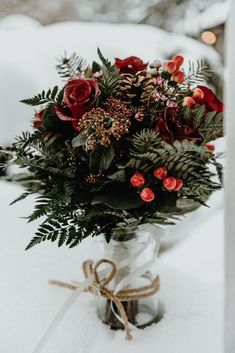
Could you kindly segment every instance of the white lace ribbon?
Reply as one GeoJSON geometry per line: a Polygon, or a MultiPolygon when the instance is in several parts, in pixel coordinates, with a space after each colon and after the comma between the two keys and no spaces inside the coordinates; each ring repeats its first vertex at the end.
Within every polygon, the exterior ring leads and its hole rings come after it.
{"type": "MultiPolygon", "coordinates": [[[[154,250],[152,258],[147,262],[125,277],[117,284],[114,290],[114,294],[118,293],[122,289],[126,287],[137,278],[144,274],[154,263],[159,251],[160,245],[160,238],[162,234],[163,230],[161,227],[154,225],[147,224],[149,225],[144,225],[144,230],[148,233],[152,233],[149,235],[147,240],[139,250],[131,253],[129,257],[122,260],[118,263],[118,271],[126,267],[138,258],[150,245],[153,240],[154,242],[154,250]]],[[[90,286],[92,286],[94,278],[91,274],[87,279],[80,283],[76,284],[76,288],[59,310],[45,333],[35,348],[33,353],[41,353],[43,349],[47,343],[61,321],[69,309],[74,303],[81,294],[90,286]]],[[[103,269],[98,271],[98,275],[101,280],[105,278],[107,274],[107,269],[103,269]]],[[[123,323],[123,319],[117,314],[113,307],[111,302],[111,307],[113,312],[119,321],[123,323]]],[[[129,327],[133,330],[138,329],[133,324],[129,323],[129,327]]]]}

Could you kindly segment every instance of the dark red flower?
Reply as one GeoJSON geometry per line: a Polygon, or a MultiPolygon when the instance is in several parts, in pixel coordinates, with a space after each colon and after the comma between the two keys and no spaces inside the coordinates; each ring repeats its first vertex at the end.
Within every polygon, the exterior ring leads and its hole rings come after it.
{"type": "Polygon", "coordinates": [[[196,86],[203,91],[204,95],[205,96],[201,99],[197,99],[197,102],[201,104],[206,106],[207,111],[212,111],[223,112],[224,110],[224,105],[216,96],[212,90],[204,86],[200,86],[196,86]]]}
{"type": "Polygon", "coordinates": [[[36,120],[35,120],[33,124],[34,128],[38,128],[40,125],[41,127],[41,125],[43,121],[43,117],[45,110],[43,110],[41,111],[34,114],[36,115],[34,115],[36,120]]]}
{"type": "Polygon", "coordinates": [[[194,126],[190,120],[186,120],[182,115],[180,111],[175,109],[169,108],[164,114],[158,117],[157,122],[155,129],[160,135],[162,139],[171,144],[173,144],[176,140],[180,141],[184,140],[195,141],[202,140],[197,130],[194,126]]]}
{"type": "Polygon", "coordinates": [[[76,130],[79,119],[87,112],[91,110],[94,106],[97,98],[99,94],[99,89],[97,80],[93,79],[79,78],[76,78],[69,80],[65,87],[63,101],[64,105],[62,108],[58,107],[55,107],[55,110],[59,118],[64,121],[71,121],[74,128],[76,130]]]}
{"type": "Polygon", "coordinates": [[[115,58],[115,62],[117,69],[119,69],[121,73],[136,73],[136,72],[145,70],[147,68],[148,64],[143,62],[139,57],[133,56],[131,56],[124,59],[115,58]]]}

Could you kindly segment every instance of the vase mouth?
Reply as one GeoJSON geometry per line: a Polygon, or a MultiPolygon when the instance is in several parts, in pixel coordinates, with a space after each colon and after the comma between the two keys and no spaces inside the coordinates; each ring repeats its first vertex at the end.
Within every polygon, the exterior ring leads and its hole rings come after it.
{"type": "Polygon", "coordinates": [[[156,224],[144,223],[139,225],[131,227],[123,228],[117,228],[113,230],[113,234],[111,240],[120,242],[123,241],[128,241],[137,238],[145,238],[147,234],[149,235],[158,234],[160,238],[164,235],[165,231],[165,229],[156,224]]]}

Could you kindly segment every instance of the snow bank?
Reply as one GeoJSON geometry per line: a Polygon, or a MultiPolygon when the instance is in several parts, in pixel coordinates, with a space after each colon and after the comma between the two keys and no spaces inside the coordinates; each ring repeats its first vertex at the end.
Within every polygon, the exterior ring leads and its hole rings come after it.
{"type": "Polygon", "coordinates": [[[208,7],[206,10],[198,14],[197,12],[194,17],[190,11],[187,17],[187,10],[186,15],[182,20],[177,23],[175,30],[180,33],[183,33],[187,35],[198,35],[200,32],[216,27],[225,23],[228,17],[229,11],[229,1],[222,2],[217,2],[208,7]]]}

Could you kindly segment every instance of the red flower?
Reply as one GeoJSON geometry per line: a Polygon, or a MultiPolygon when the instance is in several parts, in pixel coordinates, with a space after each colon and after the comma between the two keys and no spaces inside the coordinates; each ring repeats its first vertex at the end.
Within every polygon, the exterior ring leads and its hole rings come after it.
{"type": "Polygon", "coordinates": [[[177,184],[177,179],[173,177],[167,177],[163,179],[163,184],[167,190],[174,190],[177,184]]]}
{"type": "Polygon", "coordinates": [[[155,169],[154,172],[154,176],[160,180],[163,180],[167,175],[167,169],[164,167],[159,167],[155,169]]]}
{"type": "Polygon", "coordinates": [[[34,115],[36,119],[33,124],[34,128],[38,128],[40,125],[41,127],[41,125],[43,121],[43,117],[45,110],[43,110],[39,112],[34,115]]]}
{"type": "Polygon", "coordinates": [[[139,57],[133,56],[131,56],[124,59],[115,58],[115,62],[117,69],[119,69],[121,73],[135,73],[139,71],[143,71],[147,68],[148,64],[143,62],[139,57]]]}
{"type": "Polygon", "coordinates": [[[168,108],[164,114],[159,116],[156,125],[155,130],[159,133],[161,138],[172,145],[176,140],[181,141],[185,140],[194,141],[200,141],[201,137],[198,132],[197,128],[195,128],[193,124],[190,120],[186,120],[178,110],[173,108],[168,108]]]}
{"type": "Polygon", "coordinates": [[[54,107],[59,118],[64,121],[71,121],[74,128],[76,130],[79,119],[87,112],[91,110],[94,106],[97,98],[99,94],[99,89],[97,80],[93,79],[79,78],[76,78],[69,80],[65,87],[63,100],[64,106],[63,108],[54,107]]]}
{"type": "Polygon", "coordinates": [[[150,188],[144,188],[141,192],[140,196],[142,200],[146,202],[150,202],[154,200],[155,196],[155,195],[152,189],[150,188]]]}
{"type": "Polygon", "coordinates": [[[144,185],[145,183],[145,179],[142,173],[135,173],[130,180],[132,186],[135,187],[140,187],[144,185]]]}
{"type": "Polygon", "coordinates": [[[212,90],[204,86],[200,86],[200,85],[196,87],[199,88],[204,93],[204,97],[200,99],[197,99],[197,102],[201,104],[206,106],[207,111],[212,111],[223,112],[224,108],[224,104],[218,99],[212,90]]]}

